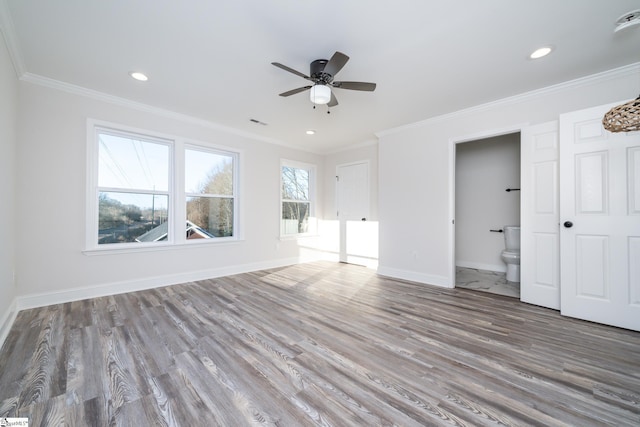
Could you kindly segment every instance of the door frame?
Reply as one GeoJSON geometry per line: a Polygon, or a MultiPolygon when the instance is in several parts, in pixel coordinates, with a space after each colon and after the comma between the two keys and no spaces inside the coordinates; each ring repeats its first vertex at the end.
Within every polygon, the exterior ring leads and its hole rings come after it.
{"type": "MultiPolygon", "coordinates": [[[[455,208],[456,184],[455,180],[456,170],[456,148],[457,144],[470,142],[509,134],[518,133],[522,134],[522,130],[530,124],[528,122],[490,130],[484,130],[471,134],[449,138],[449,234],[449,245],[450,249],[449,256],[449,265],[450,277],[448,287],[455,288],[456,276],[456,270],[455,223],[455,208]]],[[[522,140],[519,144],[522,145],[522,140]]],[[[520,203],[522,204],[522,197],[520,203]]]]}

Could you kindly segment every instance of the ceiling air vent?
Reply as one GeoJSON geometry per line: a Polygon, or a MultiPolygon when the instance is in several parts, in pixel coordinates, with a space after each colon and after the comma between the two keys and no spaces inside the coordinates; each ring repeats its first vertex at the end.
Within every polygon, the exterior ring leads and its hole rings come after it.
{"type": "Polygon", "coordinates": [[[615,32],[640,24],[640,9],[638,10],[630,11],[619,17],[616,23],[616,27],[614,31],[615,32]]]}

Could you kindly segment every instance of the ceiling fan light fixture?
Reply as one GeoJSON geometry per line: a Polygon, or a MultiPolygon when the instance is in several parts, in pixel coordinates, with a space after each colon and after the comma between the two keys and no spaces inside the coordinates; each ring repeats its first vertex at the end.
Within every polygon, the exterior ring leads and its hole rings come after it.
{"type": "Polygon", "coordinates": [[[310,91],[310,99],[312,103],[321,105],[328,104],[331,99],[331,91],[329,86],[322,84],[315,84],[310,91]]]}

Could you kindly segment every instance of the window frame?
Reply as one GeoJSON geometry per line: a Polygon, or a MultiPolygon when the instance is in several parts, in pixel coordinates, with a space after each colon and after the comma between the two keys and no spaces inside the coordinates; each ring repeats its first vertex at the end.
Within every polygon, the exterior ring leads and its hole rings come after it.
{"type": "Polygon", "coordinates": [[[237,149],[160,133],[92,119],[87,119],[87,154],[86,163],[87,167],[85,247],[82,252],[88,255],[103,253],[120,253],[174,249],[178,247],[195,247],[203,245],[217,245],[242,241],[240,170],[242,151],[237,149]],[[148,191],[113,189],[119,192],[166,194],[169,198],[167,209],[168,213],[168,237],[166,241],[150,242],[134,242],[98,244],[98,233],[99,193],[110,187],[100,187],[98,182],[99,164],[99,137],[102,133],[156,143],[167,144],[169,148],[168,183],[168,191],[148,191]],[[186,208],[187,194],[185,190],[185,175],[186,171],[185,154],[187,149],[232,156],[233,166],[233,203],[233,236],[204,239],[187,240],[186,233],[178,224],[186,224],[186,208]]]}
{"type": "Polygon", "coordinates": [[[279,219],[280,239],[295,239],[299,237],[313,236],[317,234],[316,199],[316,192],[317,166],[313,164],[285,159],[281,159],[280,163],[279,174],[279,219]],[[303,202],[299,200],[285,199],[283,192],[283,167],[289,167],[308,171],[309,175],[309,187],[308,204],[309,202],[308,228],[306,232],[300,233],[284,233],[283,220],[283,202],[303,202]]]}

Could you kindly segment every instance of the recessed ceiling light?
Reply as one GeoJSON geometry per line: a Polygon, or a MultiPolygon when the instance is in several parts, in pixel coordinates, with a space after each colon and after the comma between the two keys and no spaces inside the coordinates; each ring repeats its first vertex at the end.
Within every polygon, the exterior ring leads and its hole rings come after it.
{"type": "Polygon", "coordinates": [[[131,77],[139,81],[147,81],[148,79],[148,77],[144,74],[140,72],[131,72],[129,73],[131,77]]]}
{"type": "Polygon", "coordinates": [[[315,134],[315,130],[307,130],[306,133],[308,135],[313,135],[315,134]]]}
{"type": "Polygon", "coordinates": [[[529,54],[531,59],[538,59],[543,57],[547,55],[552,51],[552,47],[548,46],[537,49],[533,53],[529,54]]]}

